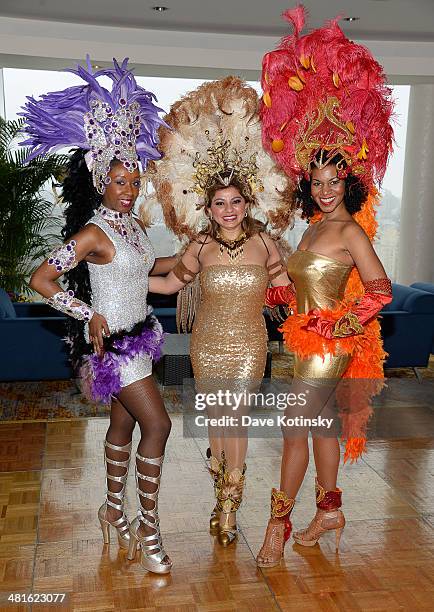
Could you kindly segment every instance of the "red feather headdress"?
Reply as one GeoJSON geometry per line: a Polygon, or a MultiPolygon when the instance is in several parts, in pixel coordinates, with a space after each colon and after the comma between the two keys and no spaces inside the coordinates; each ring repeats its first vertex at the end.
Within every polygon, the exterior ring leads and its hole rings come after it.
{"type": "MultiPolygon", "coordinates": [[[[323,168],[338,152],[344,160],[342,172],[355,174],[368,187],[369,195],[361,210],[354,215],[354,219],[373,241],[377,228],[375,210],[378,203],[378,193],[373,182],[380,182],[385,173],[388,157],[392,149],[393,131],[390,123],[393,107],[393,101],[382,68],[366,48],[347,39],[337,24],[338,18],[319,29],[300,37],[300,32],[305,24],[306,10],[300,5],[282,15],[294,26],[294,34],[283,39],[278,49],[265,55],[263,62],[262,85],[264,91],[261,108],[263,144],[287,174],[294,182],[310,173],[312,163],[323,168]]],[[[343,385],[337,393],[338,404],[342,410],[343,437],[346,441],[345,460],[356,460],[365,450],[367,425],[372,412],[371,397],[379,393],[384,383],[383,364],[385,356],[381,341],[379,322],[374,319],[367,324],[363,335],[346,339],[346,351],[353,356],[342,382],[352,382],[351,386],[343,385]]],[[[297,314],[294,306],[295,316],[289,316],[281,328],[287,347],[304,358],[334,352],[333,344],[303,329],[309,315],[297,314]]],[[[324,316],[336,321],[363,292],[363,287],[358,271],[354,267],[347,284],[343,302],[332,312],[325,312],[324,316]]],[[[321,219],[323,213],[317,212],[309,222],[316,222],[321,219]]]]}
{"type": "Polygon", "coordinates": [[[318,151],[326,151],[322,166],[336,153],[340,153],[344,158],[349,171],[358,176],[368,186],[382,179],[392,147],[393,131],[390,122],[393,106],[390,89],[387,85],[383,70],[367,48],[348,40],[338,25],[338,18],[304,36],[299,35],[305,23],[306,11],[301,5],[282,14],[284,18],[293,25],[295,33],[282,39],[279,48],[265,55],[263,61],[262,84],[263,92],[261,115],[264,148],[271,153],[287,174],[295,180],[302,175],[310,172],[311,165],[318,151]]]}

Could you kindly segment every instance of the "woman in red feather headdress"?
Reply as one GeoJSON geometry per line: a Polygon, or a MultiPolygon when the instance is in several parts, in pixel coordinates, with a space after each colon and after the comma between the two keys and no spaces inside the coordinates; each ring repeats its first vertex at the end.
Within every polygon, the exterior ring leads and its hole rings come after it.
{"type": "MultiPolygon", "coordinates": [[[[288,304],[294,312],[282,326],[286,346],[295,353],[294,393],[305,393],[306,405],[287,410],[286,416],[302,415],[311,419],[332,416],[336,398],[345,446],[344,460],[354,461],[365,449],[367,423],[372,411],[370,399],[383,387],[383,352],[376,315],[391,299],[391,284],[371,244],[376,231],[375,210],[379,198],[374,184],[383,178],[393,136],[390,120],[393,106],[382,69],[367,49],[348,40],[335,20],[305,36],[299,36],[305,20],[305,8],[298,6],[283,15],[294,27],[294,34],[283,39],[279,48],[264,57],[262,85],[264,91],[262,109],[263,144],[297,185],[292,206],[301,210],[309,225],[296,251],[288,260],[288,271],[292,285],[267,289],[267,305],[288,304]]],[[[280,490],[273,489],[271,495],[271,516],[257,562],[262,568],[279,564],[292,528],[289,517],[309,462],[308,427],[284,434],[280,490]]],[[[294,534],[297,543],[312,547],[327,530],[335,530],[337,547],[345,522],[341,507],[341,490],[336,487],[340,453],[336,429],[327,430],[318,426],[312,433],[316,472],[316,514],[307,528],[294,534]]]]}

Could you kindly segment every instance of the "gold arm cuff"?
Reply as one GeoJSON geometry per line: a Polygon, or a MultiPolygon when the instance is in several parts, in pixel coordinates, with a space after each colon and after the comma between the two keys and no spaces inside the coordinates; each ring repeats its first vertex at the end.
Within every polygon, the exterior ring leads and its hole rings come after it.
{"type": "Polygon", "coordinates": [[[335,324],[332,334],[333,337],[341,338],[349,336],[356,334],[364,334],[364,329],[356,315],[350,311],[346,314],[341,317],[335,324]]]}

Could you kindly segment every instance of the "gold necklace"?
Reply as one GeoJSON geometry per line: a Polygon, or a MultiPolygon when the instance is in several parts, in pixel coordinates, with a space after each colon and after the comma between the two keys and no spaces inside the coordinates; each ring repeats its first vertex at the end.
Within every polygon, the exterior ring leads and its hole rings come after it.
{"type": "Polygon", "coordinates": [[[244,253],[243,246],[249,238],[247,236],[244,231],[236,238],[232,240],[228,240],[222,237],[220,232],[218,229],[215,239],[219,243],[220,247],[220,255],[222,256],[225,250],[231,262],[235,262],[237,259],[242,257],[244,253]]]}

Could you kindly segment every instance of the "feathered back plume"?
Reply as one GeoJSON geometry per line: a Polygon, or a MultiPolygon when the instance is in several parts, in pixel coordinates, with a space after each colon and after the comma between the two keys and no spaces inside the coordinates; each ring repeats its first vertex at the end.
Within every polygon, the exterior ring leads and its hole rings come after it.
{"type": "Polygon", "coordinates": [[[293,213],[288,210],[288,199],[291,191],[289,180],[262,148],[258,110],[259,104],[257,92],[239,79],[231,76],[221,80],[203,84],[197,89],[173,104],[165,120],[172,130],[162,127],[159,131],[160,143],[159,147],[165,157],[149,170],[149,176],[155,188],[157,200],[161,203],[166,224],[179,237],[194,238],[203,229],[206,219],[203,207],[203,189],[204,181],[199,178],[197,160],[207,163],[213,143],[225,143],[225,159],[230,165],[233,151],[241,152],[243,160],[249,163],[253,161],[257,168],[252,174],[251,183],[259,207],[251,213],[268,221],[273,229],[280,233],[291,223],[293,213]]]}
{"type": "Polygon", "coordinates": [[[292,25],[295,30],[292,35],[283,38],[278,49],[266,54],[263,60],[262,83],[264,94],[262,99],[261,114],[264,146],[293,180],[310,170],[310,162],[320,148],[343,153],[352,171],[367,185],[382,179],[392,147],[393,131],[390,122],[393,106],[383,70],[368,49],[349,40],[338,26],[338,18],[304,36],[299,36],[305,22],[306,10],[300,5],[282,14],[292,25]]]}
{"type": "Polygon", "coordinates": [[[37,156],[66,147],[77,147],[89,151],[86,161],[93,174],[94,184],[100,193],[104,192],[111,160],[115,158],[120,160],[128,170],[134,171],[139,160],[145,170],[148,160],[155,160],[162,157],[157,148],[158,141],[157,130],[164,122],[157,114],[163,110],[154,105],[155,96],[137,84],[133,74],[127,67],[128,57],[120,65],[114,60],[114,67],[93,72],[89,56],[87,56],[87,68],[80,66],[68,70],[82,79],[84,84],[45,94],[38,101],[29,96],[21,114],[26,119],[24,130],[30,137],[20,144],[32,147],[28,161],[37,156]],[[98,82],[100,76],[110,77],[113,89],[109,91],[98,82]]]}

